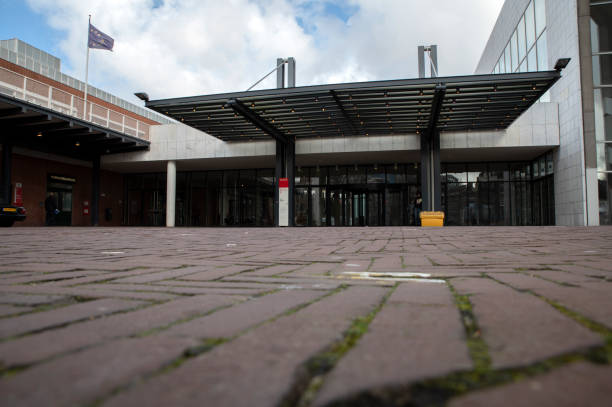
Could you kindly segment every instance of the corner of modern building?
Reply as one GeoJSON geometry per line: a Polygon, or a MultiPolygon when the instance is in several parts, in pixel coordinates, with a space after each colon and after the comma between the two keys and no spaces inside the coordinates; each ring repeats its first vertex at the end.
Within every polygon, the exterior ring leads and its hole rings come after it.
{"type": "MultiPolygon", "coordinates": [[[[419,65],[420,78],[296,87],[296,60],[282,57],[276,63],[277,88],[156,100],[142,94],[147,110],[92,87],[84,115],[83,83],[60,72],[60,60],[15,39],[0,43],[0,127],[2,131],[2,200],[26,206],[29,216],[23,225],[45,225],[44,201],[49,194],[58,199],[61,214],[50,223],[72,225],[217,226],[398,226],[418,223],[415,197],[422,193],[423,209],[445,211],[445,225],[588,225],[611,224],[612,150],[612,3],[608,1],[567,0],[506,0],[473,76],[439,77],[435,68],[427,79],[419,65]]],[[[436,55],[435,45],[418,50],[436,55]]]]}

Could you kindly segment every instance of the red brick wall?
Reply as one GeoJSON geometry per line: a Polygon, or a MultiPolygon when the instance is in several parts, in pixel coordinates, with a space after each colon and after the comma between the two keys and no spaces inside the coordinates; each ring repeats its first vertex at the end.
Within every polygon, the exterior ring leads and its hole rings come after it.
{"type": "MultiPolygon", "coordinates": [[[[72,226],[91,226],[91,215],[82,215],[83,201],[88,201],[91,211],[91,194],[92,172],[91,168],[57,162],[48,160],[13,154],[12,171],[12,186],[19,181],[23,186],[23,196],[24,206],[27,211],[27,219],[23,222],[16,222],[14,226],[43,226],[45,221],[44,201],[46,197],[47,181],[48,174],[63,175],[77,180],[73,185],[72,210],[72,226]]],[[[123,178],[122,174],[106,171],[101,171],[99,209],[99,226],[117,226],[121,224],[121,220],[123,196],[123,178]],[[105,220],[105,208],[112,208],[112,218],[110,222],[105,220]]]]}

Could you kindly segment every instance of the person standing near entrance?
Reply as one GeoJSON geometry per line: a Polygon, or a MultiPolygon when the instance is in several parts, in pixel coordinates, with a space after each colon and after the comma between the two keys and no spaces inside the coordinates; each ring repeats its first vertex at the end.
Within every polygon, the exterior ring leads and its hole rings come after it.
{"type": "Polygon", "coordinates": [[[420,225],[420,214],[422,210],[422,200],[421,193],[419,192],[418,191],[414,200],[414,204],[413,205],[414,209],[415,225],[418,226],[420,225]]]}
{"type": "Polygon", "coordinates": [[[56,217],[59,212],[56,194],[52,192],[50,192],[47,197],[45,201],[46,221],[47,226],[55,225],[56,221],[56,217]]]}

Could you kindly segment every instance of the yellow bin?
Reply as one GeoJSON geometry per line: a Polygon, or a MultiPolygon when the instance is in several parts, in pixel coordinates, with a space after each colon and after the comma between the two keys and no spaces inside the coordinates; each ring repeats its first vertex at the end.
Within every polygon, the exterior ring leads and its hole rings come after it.
{"type": "Polygon", "coordinates": [[[444,219],[444,212],[424,211],[420,213],[421,225],[423,227],[443,227],[444,219]]]}

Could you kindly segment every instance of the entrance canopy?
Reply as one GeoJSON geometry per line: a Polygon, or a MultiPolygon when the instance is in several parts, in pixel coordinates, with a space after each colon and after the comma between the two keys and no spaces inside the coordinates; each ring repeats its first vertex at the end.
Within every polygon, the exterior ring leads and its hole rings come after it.
{"type": "Polygon", "coordinates": [[[86,121],[59,112],[55,110],[8,96],[0,93],[0,127],[2,131],[1,143],[9,143],[13,145],[69,157],[88,160],[102,155],[147,149],[150,142],[86,121]]]}
{"type": "Polygon", "coordinates": [[[365,82],[262,90],[187,97],[148,101],[145,106],[225,141],[243,141],[272,138],[285,142],[302,138],[431,133],[435,129],[442,131],[456,131],[502,129],[507,127],[545,93],[561,77],[558,71],[479,75],[365,82]]]}

